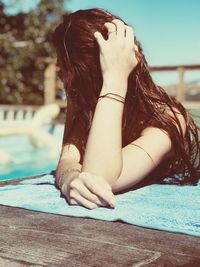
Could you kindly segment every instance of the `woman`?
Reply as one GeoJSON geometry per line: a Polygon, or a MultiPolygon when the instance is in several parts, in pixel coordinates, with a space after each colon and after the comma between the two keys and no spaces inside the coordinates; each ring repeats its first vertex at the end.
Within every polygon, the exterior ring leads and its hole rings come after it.
{"type": "Polygon", "coordinates": [[[190,115],[180,103],[172,97],[168,96],[164,90],[153,82],[141,46],[134,35],[133,29],[117,17],[102,9],[92,9],[88,10],[80,10],[64,17],[64,21],[57,28],[55,32],[55,43],[60,71],[60,76],[65,86],[68,98],[67,116],[63,141],[63,147],[56,173],[56,184],[70,205],[81,205],[90,209],[100,206],[109,207],[116,207],[115,194],[123,192],[149,184],[153,183],[196,184],[198,180],[199,152],[198,129],[190,115]]]}

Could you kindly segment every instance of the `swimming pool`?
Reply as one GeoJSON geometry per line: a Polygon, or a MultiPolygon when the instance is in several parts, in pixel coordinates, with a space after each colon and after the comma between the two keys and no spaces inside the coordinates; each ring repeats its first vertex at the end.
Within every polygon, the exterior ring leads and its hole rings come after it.
{"type": "MultiPolygon", "coordinates": [[[[48,173],[55,169],[59,159],[59,151],[54,151],[52,148],[48,147],[41,148],[37,148],[31,145],[29,140],[27,136],[18,135],[20,136],[12,136],[0,137],[0,147],[1,157],[9,155],[12,159],[8,162],[3,162],[3,159],[0,163],[0,180],[7,180],[15,178],[19,178],[24,177],[48,173]]],[[[54,127],[48,125],[44,126],[45,130],[52,133],[57,140],[59,149],[61,149],[62,143],[62,137],[64,129],[64,125],[57,125],[54,127]]]]}
{"type": "MultiPolygon", "coordinates": [[[[1,163],[0,159],[0,180],[7,180],[15,178],[18,178],[49,173],[56,168],[59,158],[59,152],[55,153],[52,149],[48,148],[36,148],[30,144],[29,139],[25,136],[10,136],[6,137],[0,137],[0,158],[2,157],[2,153],[11,155],[13,160],[8,163],[1,163]]],[[[62,145],[62,138],[64,129],[64,125],[57,125],[53,128],[50,124],[46,126],[44,126],[45,130],[51,132],[58,142],[60,149],[62,145]]],[[[190,110],[190,112],[195,116],[195,115],[199,116],[200,112],[200,109],[190,110]]],[[[195,117],[197,123],[200,127],[200,118],[195,117]]]]}

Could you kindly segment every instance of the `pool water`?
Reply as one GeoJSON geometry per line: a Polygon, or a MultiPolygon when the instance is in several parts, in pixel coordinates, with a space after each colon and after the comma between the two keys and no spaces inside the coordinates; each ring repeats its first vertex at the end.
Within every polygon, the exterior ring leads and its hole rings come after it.
{"type": "MultiPolygon", "coordinates": [[[[0,150],[2,154],[5,153],[12,157],[12,162],[6,163],[2,163],[0,160],[0,180],[7,180],[15,178],[19,178],[24,177],[49,173],[56,168],[59,159],[59,155],[58,151],[53,151],[53,149],[49,147],[39,148],[33,147],[30,143],[28,137],[24,136],[9,136],[5,137],[0,137],[0,150]]],[[[59,147],[61,150],[62,141],[62,137],[64,129],[64,125],[58,125],[53,128],[49,126],[44,127],[46,131],[51,131],[51,132],[58,142],[59,147]]]]}
{"type": "MultiPolygon", "coordinates": [[[[7,180],[11,179],[43,174],[49,173],[56,168],[59,158],[59,152],[56,153],[49,148],[36,148],[31,145],[28,138],[25,136],[10,136],[6,137],[0,137],[0,180],[7,180]],[[12,156],[13,161],[9,163],[2,163],[1,159],[2,155],[2,151],[4,154],[5,152],[12,156]]],[[[48,125],[43,127],[45,130],[51,132],[58,142],[61,150],[62,142],[62,138],[64,129],[64,125],[57,125],[54,127],[48,125]]],[[[194,117],[196,122],[200,127],[200,117],[195,117],[200,115],[200,110],[197,109],[193,110],[189,110],[194,117]]]]}

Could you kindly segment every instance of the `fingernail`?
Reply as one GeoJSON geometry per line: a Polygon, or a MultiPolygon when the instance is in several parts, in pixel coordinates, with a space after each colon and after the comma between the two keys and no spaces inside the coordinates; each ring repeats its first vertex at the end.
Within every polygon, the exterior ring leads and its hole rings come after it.
{"type": "Polygon", "coordinates": [[[96,205],[101,205],[103,203],[101,201],[97,200],[96,203],[96,205]]]}
{"type": "Polygon", "coordinates": [[[92,205],[92,209],[94,209],[98,207],[96,206],[98,205],[94,204],[92,205]]]}
{"type": "Polygon", "coordinates": [[[116,203],[114,199],[111,199],[109,202],[110,206],[114,208],[116,203]]]}

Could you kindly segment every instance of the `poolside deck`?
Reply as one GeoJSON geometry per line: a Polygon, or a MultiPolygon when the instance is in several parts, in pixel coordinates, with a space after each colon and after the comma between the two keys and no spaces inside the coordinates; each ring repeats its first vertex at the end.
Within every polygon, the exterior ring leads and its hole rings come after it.
{"type": "MultiPolygon", "coordinates": [[[[86,267],[91,266],[95,267],[158,266],[182,266],[195,267],[200,266],[200,238],[187,235],[166,232],[143,228],[118,222],[108,222],[83,218],[77,218],[55,215],[39,212],[34,212],[18,208],[9,207],[0,205],[0,212],[1,216],[0,225],[0,266],[4,267],[17,266],[47,266],[86,267]]],[[[11,180],[13,181],[0,182],[1,187],[7,184],[16,184],[20,180],[11,180]]]]}

